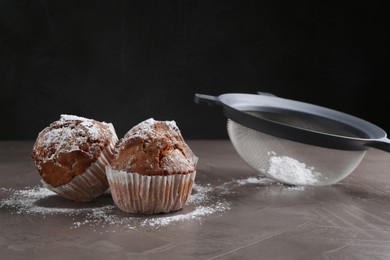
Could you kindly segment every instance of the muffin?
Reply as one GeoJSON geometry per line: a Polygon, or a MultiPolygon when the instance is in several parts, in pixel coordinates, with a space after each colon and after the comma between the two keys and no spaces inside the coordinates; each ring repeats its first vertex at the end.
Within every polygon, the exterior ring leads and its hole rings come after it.
{"type": "Polygon", "coordinates": [[[60,116],[60,119],[52,123],[40,132],[33,146],[31,156],[41,177],[42,184],[47,188],[67,199],[77,201],[89,201],[97,197],[106,191],[109,187],[105,170],[105,166],[110,164],[114,154],[114,149],[118,139],[114,128],[111,123],[100,122],[95,120],[77,116],[64,114],[60,116]]]}
{"type": "Polygon", "coordinates": [[[191,194],[194,181],[196,174],[196,164],[198,159],[184,140],[182,135],[175,121],[157,121],[151,118],[142,122],[135,126],[126,133],[124,137],[120,139],[115,148],[115,153],[111,165],[106,166],[107,176],[112,196],[115,203],[120,209],[126,212],[140,214],[153,214],[173,212],[182,209],[191,194]]]}

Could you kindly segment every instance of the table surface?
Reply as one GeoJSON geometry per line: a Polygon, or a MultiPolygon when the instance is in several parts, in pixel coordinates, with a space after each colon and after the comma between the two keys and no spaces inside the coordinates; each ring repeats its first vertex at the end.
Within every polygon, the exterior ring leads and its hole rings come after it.
{"type": "Polygon", "coordinates": [[[150,216],[131,215],[120,211],[113,202],[109,191],[91,202],[79,203],[66,200],[44,189],[30,155],[33,141],[0,141],[0,259],[239,259],[390,259],[390,183],[388,172],[390,162],[388,153],[373,149],[369,150],[360,164],[348,177],[334,185],[317,187],[297,187],[285,185],[262,178],[240,158],[228,140],[189,140],[188,144],[199,158],[194,188],[189,201],[183,209],[174,213],[150,216]]]}

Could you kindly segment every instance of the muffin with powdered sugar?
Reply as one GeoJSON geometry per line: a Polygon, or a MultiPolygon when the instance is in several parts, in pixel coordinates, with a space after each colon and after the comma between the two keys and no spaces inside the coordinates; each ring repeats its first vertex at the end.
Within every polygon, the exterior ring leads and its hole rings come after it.
{"type": "Polygon", "coordinates": [[[109,187],[106,175],[105,166],[110,164],[114,153],[114,148],[118,140],[114,127],[111,123],[101,122],[95,120],[73,115],[62,114],[59,120],[53,122],[39,133],[33,146],[31,154],[44,186],[65,198],[76,201],[89,201],[103,194],[109,187]]]}
{"type": "Polygon", "coordinates": [[[147,214],[168,213],[182,209],[191,194],[194,181],[196,174],[196,164],[198,159],[187,144],[184,139],[175,121],[158,121],[151,118],[141,122],[129,130],[124,137],[120,139],[115,148],[115,154],[110,166],[106,166],[108,179],[112,196],[116,205],[123,211],[131,213],[147,214]]]}

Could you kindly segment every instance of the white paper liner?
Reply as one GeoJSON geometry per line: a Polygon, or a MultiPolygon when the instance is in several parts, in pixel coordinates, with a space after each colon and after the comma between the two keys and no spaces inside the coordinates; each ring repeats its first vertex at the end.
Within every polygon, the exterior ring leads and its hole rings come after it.
{"type": "Polygon", "coordinates": [[[107,177],[110,187],[112,197],[116,205],[122,210],[126,212],[140,214],[150,214],[167,213],[176,211],[182,209],[191,194],[194,181],[196,175],[196,171],[186,174],[176,174],[164,176],[148,176],[135,173],[129,173],[125,171],[112,170],[111,166],[106,166],[107,177]]]}
{"type": "Polygon", "coordinates": [[[68,183],[64,185],[58,187],[54,187],[47,183],[41,178],[41,182],[45,188],[50,190],[67,199],[82,202],[86,202],[91,200],[99,196],[105,192],[109,187],[106,175],[105,166],[110,164],[112,159],[111,159],[114,152],[114,147],[118,140],[118,138],[111,124],[109,124],[110,128],[113,133],[112,138],[110,144],[105,147],[102,151],[100,155],[95,162],[88,167],[84,173],[75,177],[68,183]]]}

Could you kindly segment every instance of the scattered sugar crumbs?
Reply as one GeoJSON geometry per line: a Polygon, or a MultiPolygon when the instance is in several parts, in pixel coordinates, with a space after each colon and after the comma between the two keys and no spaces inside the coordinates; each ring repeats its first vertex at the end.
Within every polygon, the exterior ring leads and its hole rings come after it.
{"type": "Polygon", "coordinates": [[[253,176],[246,178],[242,179],[238,179],[228,182],[225,183],[216,187],[216,188],[220,190],[222,194],[231,193],[233,192],[235,187],[237,187],[245,185],[257,185],[258,188],[262,187],[267,189],[270,186],[275,186],[273,185],[281,186],[284,190],[291,191],[304,191],[307,187],[303,185],[288,185],[273,179],[264,176],[264,175],[261,174],[257,176],[253,176]]]}
{"type": "MultiPolygon", "coordinates": [[[[246,178],[233,180],[222,184],[218,186],[194,184],[192,194],[189,198],[185,207],[181,210],[177,212],[166,214],[136,216],[127,214],[116,207],[112,201],[109,194],[91,205],[87,206],[82,206],[86,204],[76,204],[67,200],[64,207],[64,200],[56,194],[42,186],[28,187],[21,190],[0,188],[0,194],[4,194],[9,195],[4,199],[0,200],[0,209],[3,208],[11,209],[10,214],[31,215],[38,215],[44,218],[49,216],[60,215],[72,217],[73,222],[70,228],[75,229],[82,227],[90,227],[94,229],[108,227],[119,227],[122,229],[135,230],[141,228],[158,228],[179,222],[192,221],[196,221],[200,222],[207,216],[223,213],[230,209],[230,203],[225,200],[222,195],[229,193],[234,193],[235,188],[245,185],[260,185],[260,187],[267,187],[274,184],[278,185],[282,185],[274,180],[260,176],[246,178]],[[56,200],[61,200],[62,207],[57,207],[56,200]],[[51,203],[42,203],[42,201],[51,201],[51,203]]],[[[302,186],[285,186],[285,189],[291,191],[302,191],[306,188],[302,186]]]]}
{"type": "Polygon", "coordinates": [[[222,213],[230,209],[229,203],[213,194],[213,189],[210,185],[204,186],[196,184],[193,187],[193,192],[188,201],[186,207],[177,212],[166,214],[136,216],[125,213],[118,209],[112,202],[108,203],[97,204],[93,207],[81,207],[75,208],[72,201],[69,207],[59,207],[43,205],[40,201],[54,199],[49,197],[55,196],[55,198],[60,199],[55,193],[41,186],[31,187],[27,187],[23,190],[9,189],[2,188],[0,192],[10,194],[7,198],[0,200],[0,208],[7,208],[12,210],[10,214],[33,215],[39,215],[45,217],[52,215],[63,215],[72,217],[73,222],[71,228],[75,229],[83,226],[96,227],[118,227],[133,230],[144,227],[157,228],[178,222],[189,221],[197,221],[201,222],[204,217],[214,214],[222,213]]]}

